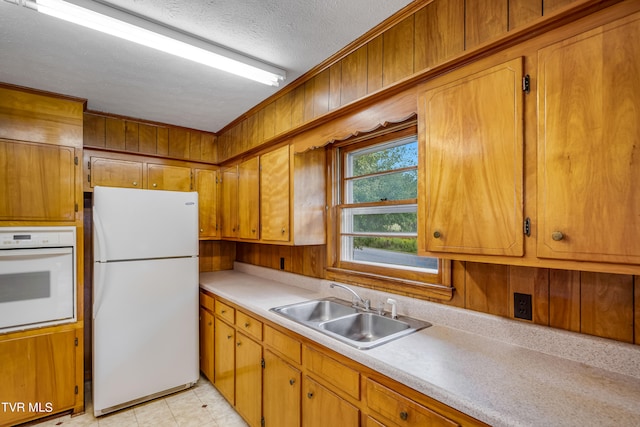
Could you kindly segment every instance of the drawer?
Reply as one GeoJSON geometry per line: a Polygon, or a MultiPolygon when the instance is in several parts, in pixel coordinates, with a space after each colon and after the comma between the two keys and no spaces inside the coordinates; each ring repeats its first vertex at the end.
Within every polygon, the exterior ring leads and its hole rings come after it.
{"type": "Polygon", "coordinates": [[[370,410],[376,412],[384,423],[395,426],[438,426],[447,427],[458,426],[457,423],[425,407],[370,379],[366,379],[366,387],[367,405],[370,410]]]}
{"type": "Polygon", "coordinates": [[[334,359],[312,348],[305,346],[303,349],[303,365],[311,372],[318,375],[318,377],[329,382],[341,391],[358,400],[360,399],[360,373],[346,366],[334,359]]]}
{"type": "Polygon", "coordinates": [[[234,324],[235,318],[235,309],[232,307],[218,300],[215,300],[215,314],[219,317],[223,319],[231,324],[234,324]]]}
{"type": "Polygon", "coordinates": [[[239,330],[247,334],[260,341],[262,340],[262,328],[263,324],[259,321],[241,311],[237,311],[236,316],[236,325],[239,330]]]}
{"type": "Polygon", "coordinates": [[[200,305],[201,306],[206,309],[213,313],[214,311],[214,299],[212,296],[201,291],[199,295],[199,299],[200,305]]]}
{"type": "Polygon", "coordinates": [[[266,325],[264,329],[264,343],[281,354],[297,364],[301,364],[301,346],[300,342],[271,327],[266,325]]]}

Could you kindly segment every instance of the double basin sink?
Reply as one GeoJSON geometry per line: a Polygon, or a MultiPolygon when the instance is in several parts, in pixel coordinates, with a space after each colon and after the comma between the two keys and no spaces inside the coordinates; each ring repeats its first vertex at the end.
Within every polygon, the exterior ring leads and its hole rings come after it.
{"type": "Polygon", "coordinates": [[[394,319],[382,314],[354,307],[347,302],[339,299],[330,297],[322,299],[308,301],[272,308],[272,311],[289,319],[318,331],[359,349],[368,349],[410,334],[432,325],[427,322],[403,316],[394,319]]]}

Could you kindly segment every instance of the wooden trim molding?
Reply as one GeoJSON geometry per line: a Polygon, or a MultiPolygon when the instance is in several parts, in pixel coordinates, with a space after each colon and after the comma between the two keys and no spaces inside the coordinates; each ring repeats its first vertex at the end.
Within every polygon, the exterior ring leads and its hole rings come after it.
{"type": "Polygon", "coordinates": [[[417,116],[417,104],[416,87],[415,87],[390,97],[374,105],[360,109],[319,126],[292,138],[291,143],[295,153],[300,153],[325,146],[334,142],[339,141],[365,133],[369,133],[378,129],[404,122],[417,116]]]}

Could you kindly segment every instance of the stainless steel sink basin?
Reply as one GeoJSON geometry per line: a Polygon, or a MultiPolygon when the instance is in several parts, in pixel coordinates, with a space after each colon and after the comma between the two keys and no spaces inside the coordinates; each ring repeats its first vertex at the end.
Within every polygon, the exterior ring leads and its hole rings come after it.
{"type": "Polygon", "coordinates": [[[360,313],[325,322],[319,325],[320,328],[351,340],[361,342],[370,342],[379,340],[393,334],[409,329],[410,325],[404,322],[375,314],[371,313],[360,313]]]}
{"type": "Polygon", "coordinates": [[[424,328],[431,326],[428,322],[402,316],[396,319],[373,312],[366,312],[361,309],[352,307],[348,302],[334,298],[326,298],[271,308],[271,311],[311,328],[324,334],[360,349],[368,349],[410,334],[424,328]]]}
{"type": "Polygon", "coordinates": [[[337,318],[359,312],[356,308],[340,303],[330,299],[314,300],[285,306],[274,308],[273,311],[300,322],[321,322],[337,318]]]}

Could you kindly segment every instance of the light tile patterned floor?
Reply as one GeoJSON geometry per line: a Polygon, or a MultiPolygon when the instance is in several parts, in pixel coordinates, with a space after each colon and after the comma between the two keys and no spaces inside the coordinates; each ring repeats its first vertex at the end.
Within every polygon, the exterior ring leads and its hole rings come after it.
{"type": "Polygon", "coordinates": [[[198,427],[202,426],[221,427],[244,427],[248,426],[242,419],[206,378],[202,377],[193,388],[165,397],[161,398],[97,418],[93,417],[93,407],[91,401],[91,391],[87,387],[85,413],[73,417],[67,415],[36,424],[39,427],[138,427],[166,427],[173,426],[198,427]]]}

